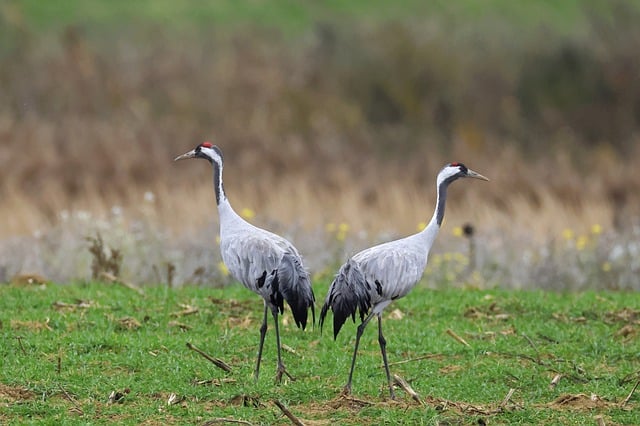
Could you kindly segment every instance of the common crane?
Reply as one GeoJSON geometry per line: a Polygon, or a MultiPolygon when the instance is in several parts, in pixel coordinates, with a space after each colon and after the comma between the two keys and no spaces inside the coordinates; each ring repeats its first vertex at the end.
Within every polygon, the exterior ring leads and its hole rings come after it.
{"type": "Polygon", "coordinates": [[[344,394],[351,394],[352,380],[359,343],[365,328],[374,315],[378,317],[378,337],[391,398],[395,398],[386,352],[386,341],[382,332],[382,312],[392,301],[407,295],[420,279],[426,266],[428,255],[443,221],[447,189],[450,184],[459,178],[472,178],[490,180],[460,163],[449,163],[437,174],[437,199],[435,211],[429,223],[422,231],[410,236],[366,249],[356,254],[340,267],[329,289],[320,314],[319,322],[321,329],[329,309],[333,311],[333,324],[334,340],[349,315],[354,320],[358,310],[361,322],[357,329],[355,346],[348,381],[344,388],[344,394]]]}
{"type": "Polygon", "coordinates": [[[222,177],[223,165],[223,155],[221,149],[209,142],[204,142],[190,151],[175,158],[175,161],[194,158],[201,158],[209,161],[213,166],[215,196],[219,215],[221,256],[231,275],[247,288],[261,296],[264,301],[264,312],[262,325],[260,329],[260,339],[254,377],[258,379],[263,348],[267,327],[267,316],[270,311],[275,323],[277,346],[277,365],[276,382],[280,382],[284,374],[293,379],[286,369],[282,359],[278,315],[283,313],[285,300],[290,307],[296,325],[300,328],[305,329],[308,317],[308,309],[311,309],[313,323],[315,322],[314,297],[309,274],[304,267],[302,259],[295,247],[287,240],[275,234],[254,226],[246,221],[234,211],[225,194],[222,177]]]}

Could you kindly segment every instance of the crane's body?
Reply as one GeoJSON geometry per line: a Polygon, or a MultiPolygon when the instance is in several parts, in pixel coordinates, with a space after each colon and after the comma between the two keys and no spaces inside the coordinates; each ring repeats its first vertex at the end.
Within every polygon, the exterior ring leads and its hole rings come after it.
{"type": "Polygon", "coordinates": [[[374,316],[378,317],[379,334],[378,338],[381,350],[391,397],[395,397],[391,381],[386,352],[386,341],[382,333],[382,312],[392,301],[407,295],[420,279],[426,266],[429,252],[435,240],[443,220],[447,188],[449,184],[459,178],[466,177],[489,180],[459,163],[452,163],[445,166],[437,176],[437,196],[436,209],[428,225],[421,231],[413,235],[366,249],[351,257],[339,270],[330,287],[320,314],[321,327],[329,310],[333,312],[334,339],[349,316],[354,319],[357,311],[362,321],[357,330],[355,347],[348,381],[345,387],[345,392],[350,394],[353,373],[360,339],[367,324],[374,316]]]}
{"type": "Polygon", "coordinates": [[[302,259],[295,247],[287,240],[275,234],[250,224],[234,211],[225,194],[222,179],[223,157],[220,149],[208,142],[204,142],[192,150],[175,159],[202,158],[209,160],[214,169],[214,185],[220,225],[220,248],[222,259],[232,276],[250,290],[261,296],[264,302],[264,314],[261,328],[257,362],[254,376],[258,379],[264,341],[267,329],[267,315],[270,311],[275,321],[278,355],[276,381],[280,381],[283,374],[289,375],[281,359],[281,348],[278,321],[278,315],[283,313],[285,300],[291,309],[296,326],[306,329],[308,317],[308,308],[312,313],[312,322],[315,322],[314,298],[309,275],[303,265],[302,259]]]}

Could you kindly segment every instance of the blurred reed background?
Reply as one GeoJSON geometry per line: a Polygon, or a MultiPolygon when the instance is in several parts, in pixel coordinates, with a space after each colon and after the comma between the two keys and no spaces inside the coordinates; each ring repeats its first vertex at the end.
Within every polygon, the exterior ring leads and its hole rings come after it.
{"type": "Polygon", "coordinates": [[[491,178],[491,182],[452,186],[445,222],[426,281],[433,285],[540,287],[554,289],[607,288],[640,288],[640,177],[636,164],[640,151],[640,5],[625,1],[542,2],[526,3],[497,0],[485,2],[300,1],[176,2],[166,0],[125,2],[12,0],[0,3],[0,229],[0,281],[9,281],[17,274],[35,273],[57,282],[91,278],[90,239],[99,236],[122,256],[121,276],[138,283],[199,283],[217,285],[228,282],[215,245],[217,223],[210,168],[205,162],[173,163],[172,158],[209,139],[225,152],[225,185],[232,204],[253,222],[289,236],[302,251],[317,278],[329,276],[335,266],[356,249],[413,232],[431,216],[435,199],[435,176],[445,162],[460,161],[491,178]],[[473,233],[460,232],[469,223],[473,233]]]}

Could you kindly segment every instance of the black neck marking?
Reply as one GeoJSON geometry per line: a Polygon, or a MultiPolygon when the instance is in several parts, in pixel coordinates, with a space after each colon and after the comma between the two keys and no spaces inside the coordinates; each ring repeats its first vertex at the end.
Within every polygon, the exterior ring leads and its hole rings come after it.
{"type": "Polygon", "coordinates": [[[224,196],[224,189],[222,179],[222,165],[215,161],[211,161],[214,169],[214,188],[216,200],[216,204],[219,205],[221,200],[224,196]]]}
{"type": "Polygon", "coordinates": [[[445,206],[448,186],[459,177],[455,175],[450,177],[443,181],[439,186],[437,190],[436,222],[438,226],[441,226],[444,216],[445,210],[445,206]]]}

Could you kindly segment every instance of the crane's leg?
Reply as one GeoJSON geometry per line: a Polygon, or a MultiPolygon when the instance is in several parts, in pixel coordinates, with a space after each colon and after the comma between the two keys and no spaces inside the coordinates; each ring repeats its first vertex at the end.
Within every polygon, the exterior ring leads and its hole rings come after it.
{"type": "Polygon", "coordinates": [[[395,399],[395,394],[393,388],[393,384],[391,380],[390,372],[388,362],[386,351],[386,341],[382,333],[382,317],[380,313],[378,316],[378,327],[379,331],[378,338],[382,354],[386,375],[389,388],[390,394],[391,399],[395,399]]]}
{"type": "Polygon", "coordinates": [[[267,305],[265,304],[264,310],[263,321],[262,325],[260,329],[260,341],[259,346],[256,366],[254,374],[254,378],[257,382],[258,379],[261,360],[263,348],[265,337],[267,330],[267,305]]]}
{"type": "Polygon", "coordinates": [[[344,388],[343,393],[345,395],[351,395],[352,380],[355,364],[358,349],[360,340],[366,326],[373,316],[373,312],[368,315],[362,323],[358,326],[357,330],[355,346],[351,366],[348,381],[344,388]]]}
{"type": "Polygon", "coordinates": [[[279,333],[278,314],[277,307],[271,311],[272,312],[275,323],[276,338],[277,344],[277,353],[278,361],[276,379],[275,378],[276,383],[281,383],[282,378],[283,374],[287,375],[293,382],[295,379],[286,369],[282,360],[281,353],[281,346],[279,333]]]}

